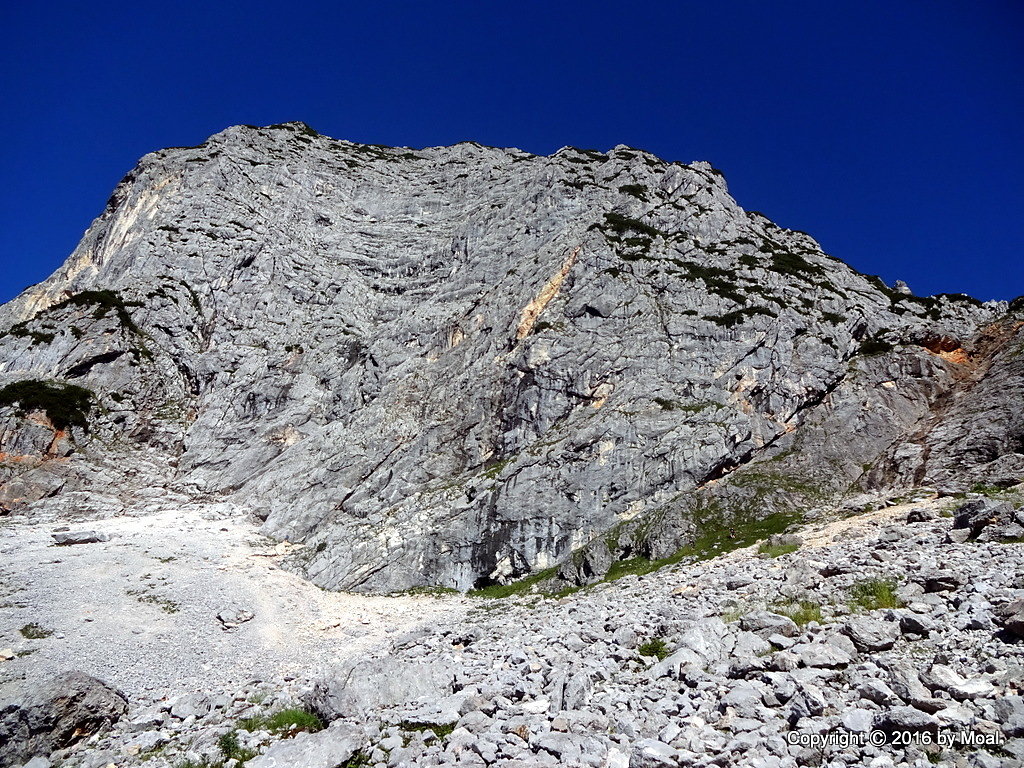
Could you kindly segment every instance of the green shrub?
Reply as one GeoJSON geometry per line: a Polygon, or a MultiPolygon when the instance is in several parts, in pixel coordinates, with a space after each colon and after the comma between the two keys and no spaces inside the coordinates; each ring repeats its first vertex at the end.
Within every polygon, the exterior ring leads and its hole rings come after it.
{"type": "Polygon", "coordinates": [[[239,744],[237,731],[232,731],[222,735],[219,739],[218,745],[226,761],[234,759],[243,764],[256,756],[258,752],[248,748],[244,748],[239,744]]]}
{"type": "Polygon", "coordinates": [[[619,187],[619,192],[631,195],[644,202],[648,202],[647,191],[647,186],[640,184],[627,184],[619,187]]]}
{"type": "Polygon", "coordinates": [[[859,581],[851,586],[849,592],[850,596],[849,607],[853,610],[872,610],[886,608],[901,608],[905,604],[896,594],[897,585],[895,581],[890,579],[869,579],[859,581]]]}
{"type": "Polygon", "coordinates": [[[893,350],[894,345],[877,337],[868,337],[863,340],[858,353],[865,356],[875,356],[887,353],[893,350]]]}
{"type": "Polygon", "coordinates": [[[640,655],[648,657],[656,657],[659,661],[665,659],[670,655],[670,651],[664,639],[660,637],[655,637],[638,646],[637,650],[640,655]]]}
{"type": "Polygon", "coordinates": [[[0,391],[0,407],[16,405],[24,412],[43,410],[57,429],[63,430],[70,426],[79,426],[88,431],[87,417],[92,407],[93,393],[89,390],[75,385],[51,383],[38,380],[24,380],[6,385],[0,391]]]}
{"type": "MultiPolygon", "coordinates": [[[[654,237],[663,236],[662,232],[656,228],[641,221],[627,217],[615,212],[604,214],[605,223],[604,226],[616,234],[621,235],[631,231],[654,237]]],[[[594,226],[601,228],[599,224],[594,226]]]]}

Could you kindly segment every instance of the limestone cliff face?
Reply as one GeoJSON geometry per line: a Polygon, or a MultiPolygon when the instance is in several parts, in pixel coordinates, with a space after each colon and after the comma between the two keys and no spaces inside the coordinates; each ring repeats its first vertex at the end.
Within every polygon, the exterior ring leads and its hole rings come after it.
{"type": "Polygon", "coordinates": [[[813,239],[739,208],[710,164],[675,164],[622,145],[606,153],[565,148],[549,158],[468,143],[419,151],[338,142],[294,123],[266,128],[232,127],[202,145],[148,154],[121,183],[70,259],[53,276],[0,309],[0,385],[32,380],[84,387],[94,394],[83,424],[69,423],[57,448],[37,404],[11,400],[0,412],[0,505],[23,510],[43,496],[76,490],[121,497],[127,505],[146,488],[165,486],[250,507],[273,536],[307,543],[303,572],[326,588],[386,590],[433,583],[466,589],[563,563],[563,577],[586,581],[619,557],[669,555],[710,525],[836,502],[860,487],[984,481],[988,474],[1021,472],[1020,388],[1022,332],[1006,305],[953,296],[921,298],[898,292],[824,254],[813,239]],[[973,449],[962,443],[963,431],[978,432],[973,449]]]}

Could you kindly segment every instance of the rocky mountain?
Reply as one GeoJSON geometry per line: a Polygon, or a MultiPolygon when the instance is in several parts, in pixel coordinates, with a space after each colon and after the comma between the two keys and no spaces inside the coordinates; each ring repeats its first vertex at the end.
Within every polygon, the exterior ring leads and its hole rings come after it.
{"type": "Polygon", "coordinates": [[[262,128],[234,126],[196,147],[167,149],[145,156],[120,184],[73,254],[55,274],[0,309],[0,510],[14,516],[55,503],[84,510],[127,510],[164,492],[249,509],[274,538],[304,544],[290,566],[331,590],[390,591],[432,584],[464,590],[528,580],[577,585],[750,543],[836,505],[863,508],[862,492],[931,486],[942,493],[1018,483],[1024,475],[1024,301],[983,303],[962,295],[916,297],[829,257],[809,235],[781,228],[730,198],[722,174],[707,163],[676,164],[624,145],[605,152],[567,147],[549,157],[469,143],[417,150],[356,144],[322,136],[300,122],[262,128]]]}

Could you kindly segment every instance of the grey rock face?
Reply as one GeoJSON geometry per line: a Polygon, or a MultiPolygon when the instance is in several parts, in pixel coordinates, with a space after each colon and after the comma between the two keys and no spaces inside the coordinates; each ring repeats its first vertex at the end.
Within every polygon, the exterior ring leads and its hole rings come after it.
{"type": "Polygon", "coordinates": [[[562,579],[578,583],[597,580],[618,558],[664,558],[695,539],[712,521],[736,540],[766,516],[782,527],[801,509],[835,500],[855,486],[875,488],[927,479],[954,485],[1013,475],[1020,462],[1021,413],[1005,404],[1006,393],[1019,391],[1021,330],[1002,318],[1008,307],[955,296],[918,298],[857,273],[821,251],[814,239],[740,209],[711,165],[671,163],[622,145],[606,153],[565,148],[549,158],[471,144],[416,150],[371,147],[322,137],[300,123],[265,128],[233,127],[196,146],[148,154],[121,183],[70,259],[49,279],[0,309],[0,385],[37,379],[85,387],[94,394],[91,410],[62,421],[31,398],[0,405],[0,510],[22,510],[56,493],[101,486],[130,500],[138,489],[164,484],[201,498],[231,498],[252,508],[269,535],[308,544],[291,564],[323,587],[388,591],[431,583],[463,589],[500,582],[563,563],[562,579]]]}
{"type": "Polygon", "coordinates": [[[33,689],[17,700],[0,703],[0,766],[10,766],[79,742],[115,722],[127,712],[128,706],[124,696],[101,681],[80,672],[70,672],[54,678],[48,683],[33,689]]]}

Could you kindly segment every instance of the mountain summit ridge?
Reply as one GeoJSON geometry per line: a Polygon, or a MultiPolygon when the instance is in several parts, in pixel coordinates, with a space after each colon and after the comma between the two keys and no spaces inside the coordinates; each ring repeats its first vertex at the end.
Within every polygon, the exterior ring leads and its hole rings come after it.
{"type": "Polygon", "coordinates": [[[167,490],[252,511],[270,536],[307,545],[291,565],[325,588],[388,591],[433,584],[466,590],[542,572],[567,584],[593,582],[624,561],[670,559],[698,543],[784,527],[810,510],[842,503],[862,490],[930,485],[951,491],[1024,473],[1024,427],[1006,392],[1019,382],[1020,307],[956,295],[908,296],[824,253],[813,239],[739,207],[710,163],[673,164],[622,144],[607,152],[566,147],[548,157],[468,143],[415,150],[339,142],[298,123],[228,128],[198,146],[150,152],[120,183],[74,253],[56,273],[0,309],[0,386],[31,381],[78,385],[92,392],[88,428],[61,428],[32,402],[0,400],[0,507],[20,515],[70,497],[97,508],[131,507],[141,495],[167,490]],[[977,441],[955,439],[953,426],[979,423],[977,441]]]}

